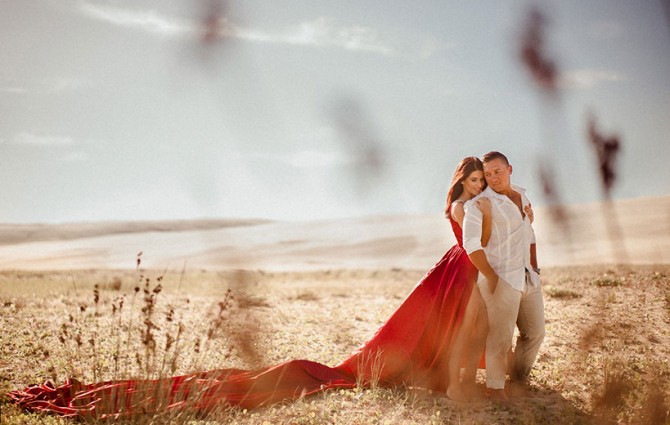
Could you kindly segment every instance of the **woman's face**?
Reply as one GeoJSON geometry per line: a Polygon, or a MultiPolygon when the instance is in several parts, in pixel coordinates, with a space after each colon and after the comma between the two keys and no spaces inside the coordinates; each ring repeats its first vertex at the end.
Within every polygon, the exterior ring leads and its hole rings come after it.
{"type": "Polygon", "coordinates": [[[485,185],[484,173],[480,170],[476,170],[471,173],[462,181],[464,192],[466,194],[471,198],[479,194],[483,189],[485,185]]]}

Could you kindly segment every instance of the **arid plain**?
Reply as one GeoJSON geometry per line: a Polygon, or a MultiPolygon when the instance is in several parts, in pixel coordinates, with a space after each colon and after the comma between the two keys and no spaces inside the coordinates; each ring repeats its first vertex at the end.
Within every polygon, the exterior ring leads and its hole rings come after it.
{"type": "MultiPolygon", "coordinates": [[[[70,375],[84,381],[178,373],[221,367],[257,367],[300,357],[334,365],[370,337],[454,241],[447,221],[439,215],[387,216],[308,222],[210,220],[139,223],[88,223],[45,225],[0,225],[0,388],[2,392],[49,379],[59,384],[70,375]],[[156,299],[157,340],[165,342],[170,334],[186,328],[181,346],[150,354],[132,332],[142,301],[133,297],[135,286],[157,287],[160,281],[161,290],[156,299]],[[217,308],[230,288],[237,296],[224,318],[217,308]],[[126,310],[117,311],[123,298],[126,310]]],[[[670,196],[566,207],[561,209],[536,208],[536,229],[546,308],[547,336],[532,377],[533,392],[516,395],[510,405],[500,406],[484,399],[460,405],[419,389],[361,389],[328,393],[251,412],[225,409],[210,418],[176,418],[183,423],[599,423],[669,423],[670,392],[670,196]]],[[[9,423],[62,423],[62,419],[38,417],[21,412],[2,398],[2,418],[9,423]]],[[[163,423],[167,418],[144,418],[146,423],[163,423]]]]}

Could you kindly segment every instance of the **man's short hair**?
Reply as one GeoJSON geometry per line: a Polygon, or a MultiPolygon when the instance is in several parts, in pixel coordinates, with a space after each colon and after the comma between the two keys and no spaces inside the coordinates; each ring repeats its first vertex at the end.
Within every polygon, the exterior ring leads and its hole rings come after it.
{"type": "Polygon", "coordinates": [[[483,163],[486,163],[496,159],[500,159],[504,161],[506,165],[509,165],[509,162],[506,156],[500,152],[496,151],[493,151],[486,153],[481,159],[483,163]]]}

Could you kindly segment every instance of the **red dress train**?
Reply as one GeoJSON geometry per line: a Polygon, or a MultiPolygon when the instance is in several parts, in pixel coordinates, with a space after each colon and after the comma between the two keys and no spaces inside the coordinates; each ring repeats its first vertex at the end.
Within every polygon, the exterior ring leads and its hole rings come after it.
{"type": "Polygon", "coordinates": [[[336,388],[352,388],[359,384],[364,385],[396,386],[400,385],[415,386],[444,392],[448,384],[448,356],[478,274],[462,247],[462,232],[460,226],[451,219],[451,224],[458,243],[448,250],[441,260],[424,276],[405,300],[370,340],[337,366],[332,367],[306,360],[293,360],[277,365],[255,370],[221,369],[156,380],[123,380],[84,384],[72,379],[57,387],[48,382],[7,393],[9,398],[28,411],[48,412],[67,417],[92,418],[117,418],[149,413],[192,410],[204,412],[227,405],[252,408],[336,388]]]}

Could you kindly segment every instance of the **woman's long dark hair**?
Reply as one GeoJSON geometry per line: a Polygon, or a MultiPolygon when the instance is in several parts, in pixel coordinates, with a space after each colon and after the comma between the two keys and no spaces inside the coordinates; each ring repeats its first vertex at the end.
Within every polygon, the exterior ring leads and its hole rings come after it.
{"type": "Polygon", "coordinates": [[[483,171],[483,166],[482,161],[478,158],[473,156],[464,158],[458,165],[454,174],[448,193],[446,200],[446,205],[444,213],[447,218],[450,218],[450,214],[451,204],[463,194],[463,186],[461,183],[473,172],[477,170],[483,171]]]}

